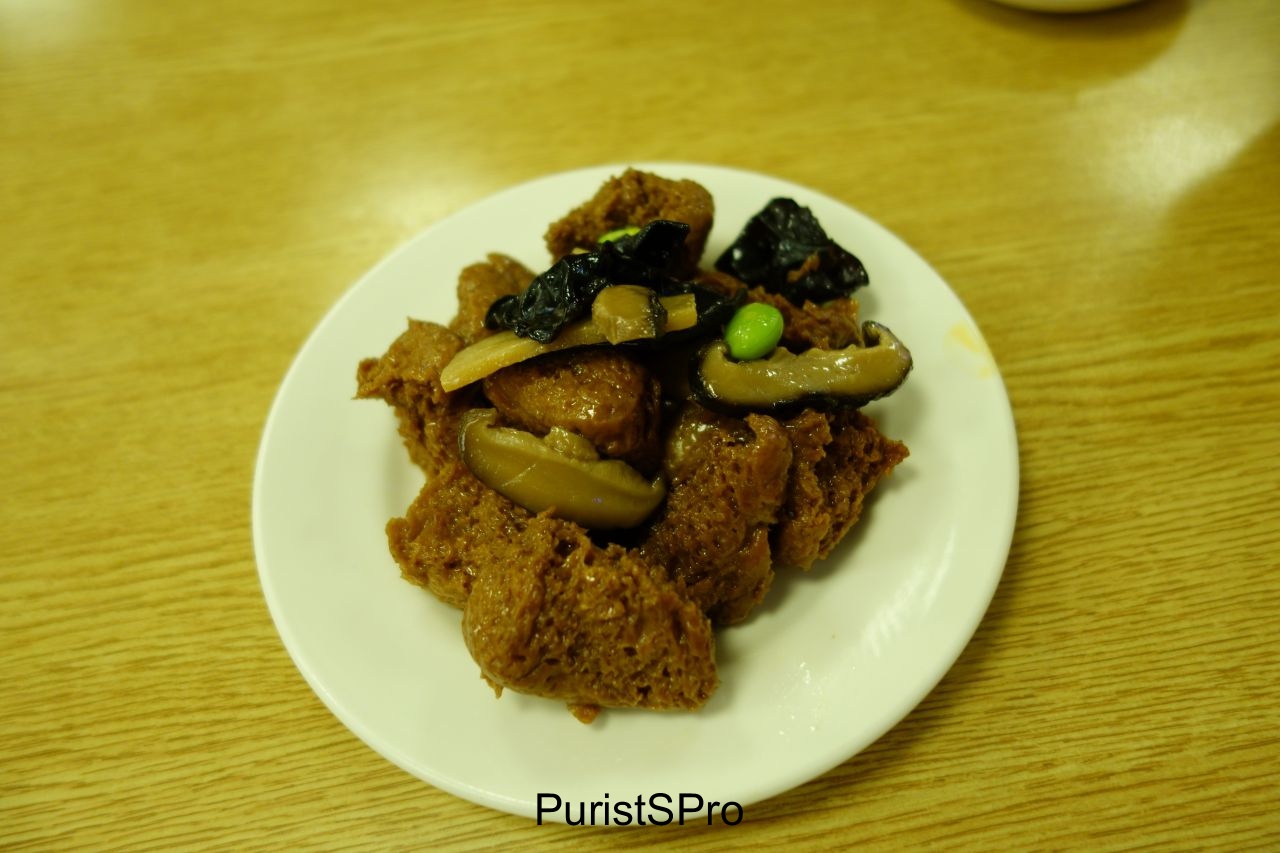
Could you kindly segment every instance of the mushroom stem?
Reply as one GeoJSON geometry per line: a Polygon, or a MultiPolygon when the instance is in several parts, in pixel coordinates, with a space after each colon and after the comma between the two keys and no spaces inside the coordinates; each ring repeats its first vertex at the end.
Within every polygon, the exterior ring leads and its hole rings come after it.
{"type": "MultiPolygon", "coordinates": [[[[606,332],[590,317],[565,326],[554,339],[547,343],[541,343],[531,338],[521,337],[510,331],[499,332],[484,338],[460,351],[441,371],[440,380],[444,391],[452,391],[479,380],[498,370],[540,355],[575,347],[640,340],[694,327],[698,320],[695,298],[691,293],[659,297],[659,307],[666,313],[662,326],[640,323],[621,330],[615,325],[606,332]],[[610,341],[609,334],[613,334],[616,340],[610,341]]],[[[656,311],[649,304],[636,302],[636,312],[656,311]]],[[[611,316],[616,321],[619,315],[615,313],[611,316]]],[[[605,288],[602,295],[613,289],[605,288]]]]}

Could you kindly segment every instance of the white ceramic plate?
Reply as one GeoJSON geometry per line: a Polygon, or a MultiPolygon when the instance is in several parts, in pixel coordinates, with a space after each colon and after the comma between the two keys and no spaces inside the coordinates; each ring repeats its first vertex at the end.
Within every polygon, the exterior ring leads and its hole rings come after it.
{"type": "Polygon", "coordinates": [[[265,597],[282,638],[299,669],[326,705],[368,745],[407,771],[451,793],[497,809],[533,817],[539,792],[573,803],[688,793],[747,806],[800,784],[849,759],[901,720],[938,682],[965,646],[986,610],[1006,560],[1017,507],[1018,460],[1012,415],[1002,380],[974,322],[942,279],[904,243],[863,215],[815,191],[773,178],[724,168],[682,164],[635,164],[663,175],[697,180],[713,193],[718,214],[704,262],[714,260],[748,218],[774,196],[787,195],[812,208],[830,235],[864,261],[873,284],[858,292],[864,316],[887,324],[913,350],[915,371],[898,393],[868,408],[887,434],[906,441],[912,455],[873,495],[860,525],[829,559],[806,574],[780,575],[767,599],[747,623],[719,633],[720,689],[700,713],[605,711],[593,725],[579,724],[560,703],[507,692],[498,700],[482,680],[461,639],[460,614],[402,579],[383,538],[386,520],[405,511],[422,482],[401,446],[390,410],[378,401],[353,401],[356,362],[382,353],[411,317],[447,322],[454,312],[457,272],[493,251],[506,252],[538,270],[550,263],[540,238],[547,224],[590,196],[620,165],[548,176],[497,194],[432,227],[384,260],[347,292],[314,331],[286,375],[266,424],[256,469],[253,505],[255,548],[265,597]]]}

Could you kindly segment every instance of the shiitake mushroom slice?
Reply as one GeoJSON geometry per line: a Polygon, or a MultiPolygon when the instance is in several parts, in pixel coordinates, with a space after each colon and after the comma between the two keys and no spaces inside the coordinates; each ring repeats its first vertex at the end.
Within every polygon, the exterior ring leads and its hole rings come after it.
{"type": "Polygon", "coordinates": [[[545,438],[520,429],[495,426],[496,412],[492,409],[473,409],[463,416],[459,432],[459,447],[463,461],[481,482],[533,513],[551,510],[552,514],[594,530],[631,528],[641,524],[665,498],[666,488],[661,476],[650,481],[622,460],[599,458],[589,440],[557,427],[545,438]]]}
{"type": "Polygon", "coordinates": [[[723,340],[714,341],[703,347],[691,365],[690,384],[694,397],[708,407],[727,412],[773,412],[808,405],[860,406],[891,393],[902,384],[912,367],[911,353],[887,327],[875,322],[865,322],[862,329],[867,346],[853,345],[837,350],[809,349],[797,355],[779,346],[768,358],[746,361],[733,361],[723,340]]]}
{"type": "Polygon", "coordinates": [[[603,329],[592,317],[576,321],[564,327],[554,339],[547,343],[541,343],[531,338],[521,337],[510,331],[495,333],[458,352],[441,372],[440,379],[444,391],[452,391],[479,380],[500,369],[537,356],[570,348],[635,340],[645,340],[694,327],[699,321],[694,294],[680,294],[657,298],[662,314],[661,329],[657,323],[651,305],[646,299],[628,303],[635,311],[634,323],[625,322],[623,313],[627,306],[616,306],[605,312],[611,319],[603,329]]]}

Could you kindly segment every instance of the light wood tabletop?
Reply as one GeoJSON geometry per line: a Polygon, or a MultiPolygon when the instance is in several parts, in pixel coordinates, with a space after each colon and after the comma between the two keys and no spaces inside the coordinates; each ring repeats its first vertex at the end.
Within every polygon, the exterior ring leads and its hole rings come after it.
{"type": "Polygon", "coordinates": [[[996,849],[1280,846],[1280,280],[1280,5],[1270,0],[1152,0],[1109,12],[1064,17],[1020,11],[978,0],[871,0],[857,3],[685,2],[164,2],[157,0],[0,0],[1,574],[0,845],[8,849],[223,847],[289,849],[680,845],[996,849]],[[1012,548],[992,605],[956,665],[910,715],[867,749],[805,785],[747,808],[739,826],[587,828],[535,824],[437,791],[379,756],[333,717],[296,669],[272,622],[257,575],[249,510],[257,450],[271,402],[291,361],[318,320],[365,271],[416,233],[500,189],[562,169],[636,161],[685,161],[741,167],[813,187],[867,214],[913,246],[956,291],[983,332],[1009,389],[1019,440],[1022,493],[1012,548]]]}

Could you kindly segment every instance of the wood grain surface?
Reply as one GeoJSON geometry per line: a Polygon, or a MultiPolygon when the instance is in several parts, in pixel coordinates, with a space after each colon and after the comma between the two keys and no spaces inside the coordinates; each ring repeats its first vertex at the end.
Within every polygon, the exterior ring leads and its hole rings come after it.
{"type": "Polygon", "coordinates": [[[1270,0],[1152,0],[1109,13],[1048,17],[973,0],[658,2],[163,2],[159,0],[0,0],[0,519],[0,678],[0,846],[7,848],[406,849],[567,845],[614,849],[649,845],[1011,849],[1258,848],[1280,846],[1280,592],[1280,5],[1270,0]],[[292,665],[262,600],[252,548],[249,502],[257,445],[277,384],[312,326],[356,278],[409,236],[497,189],[564,168],[644,159],[743,166],[815,187],[862,210],[910,242],[956,290],[981,326],[1009,387],[1019,435],[1023,490],[1013,549],[991,610],[954,669],[911,715],[868,750],[800,788],[749,808],[740,826],[607,830],[544,826],[476,806],[421,783],[376,755],[329,713],[292,665]]]}

